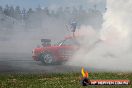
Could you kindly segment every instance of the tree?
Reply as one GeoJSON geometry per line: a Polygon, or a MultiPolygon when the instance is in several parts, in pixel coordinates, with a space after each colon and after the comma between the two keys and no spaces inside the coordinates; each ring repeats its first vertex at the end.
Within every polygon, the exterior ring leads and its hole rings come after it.
{"type": "Polygon", "coordinates": [[[27,11],[28,16],[32,14],[33,12],[32,8],[28,8],[30,9],[27,11]]]}
{"type": "Polygon", "coordinates": [[[9,16],[14,17],[15,17],[14,8],[12,5],[9,9],[9,16]]]}
{"type": "Polygon", "coordinates": [[[6,5],[4,10],[4,14],[8,16],[9,16],[9,7],[10,6],[6,5]]]}
{"type": "Polygon", "coordinates": [[[32,9],[33,8],[29,8],[25,16],[25,25],[26,29],[30,28],[32,25],[32,19],[30,18],[34,18],[32,16],[34,12],[32,9]]]}
{"type": "Polygon", "coordinates": [[[64,15],[63,14],[64,12],[62,7],[59,7],[56,12],[56,16],[60,17],[64,15]]]}
{"type": "Polygon", "coordinates": [[[55,11],[53,10],[51,10],[50,16],[51,16],[55,17],[56,15],[55,11]]]}
{"type": "Polygon", "coordinates": [[[3,9],[1,5],[0,8],[0,14],[3,14],[3,9]]]}
{"type": "Polygon", "coordinates": [[[71,13],[70,8],[71,7],[66,7],[64,10],[64,11],[66,14],[70,14],[71,13]]]}
{"type": "Polygon", "coordinates": [[[16,6],[15,11],[16,13],[20,14],[21,12],[20,7],[18,6],[16,6]]]}
{"type": "Polygon", "coordinates": [[[50,15],[48,7],[45,7],[44,9],[44,13],[47,15],[50,15]]]}
{"type": "Polygon", "coordinates": [[[22,18],[21,11],[19,6],[16,6],[15,11],[15,17],[18,21],[19,20],[22,18]]]}
{"type": "Polygon", "coordinates": [[[76,7],[73,7],[72,11],[72,15],[75,17],[76,16],[78,16],[78,11],[76,7]]]}
{"type": "Polygon", "coordinates": [[[24,21],[26,18],[26,9],[24,7],[22,11],[21,10],[22,18],[24,21]]]}
{"type": "Polygon", "coordinates": [[[37,12],[41,12],[42,10],[41,6],[39,5],[36,9],[37,12]]]}

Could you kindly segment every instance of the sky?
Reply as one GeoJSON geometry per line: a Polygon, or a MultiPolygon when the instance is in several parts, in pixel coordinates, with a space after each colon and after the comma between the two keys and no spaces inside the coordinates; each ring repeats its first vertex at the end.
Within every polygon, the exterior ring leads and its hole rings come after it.
{"type": "Polygon", "coordinates": [[[81,5],[82,6],[84,7],[82,8],[91,8],[95,5],[93,4],[96,4],[98,9],[103,11],[105,8],[105,4],[106,4],[105,0],[0,0],[0,4],[1,6],[5,6],[7,3],[10,7],[10,5],[15,6],[19,5],[21,8],[35,8],[39,6],[39,5],[43,8],[48,6],[49,7],[52,9],[60,6],[68,6],[77,7],[81,5]]]}

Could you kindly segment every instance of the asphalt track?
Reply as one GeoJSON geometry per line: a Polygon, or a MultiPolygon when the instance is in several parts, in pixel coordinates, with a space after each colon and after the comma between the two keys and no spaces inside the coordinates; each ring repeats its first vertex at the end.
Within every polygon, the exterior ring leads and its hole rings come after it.
{"type": "Polygon", "coordinates": [[[52,73],[56,73],[60,72],[58,73],[69,72],[79,72],[81,68],[80,67],[76,67],[65,65],[61,64],[63,65],[45,65],[40,62],[39,62],[32,60],[31,56],[29,55],[19,54],[21,55],[15,54],[0,54],[0,73],[48,73],[46,72],[52,73]]]}

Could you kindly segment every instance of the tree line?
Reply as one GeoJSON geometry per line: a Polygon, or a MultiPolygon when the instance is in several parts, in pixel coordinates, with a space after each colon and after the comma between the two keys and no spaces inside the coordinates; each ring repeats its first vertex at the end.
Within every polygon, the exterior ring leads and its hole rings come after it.
{"type": "MultiPolygon", "coordinates": [[[[2,14],[6,16],[10,17],[18,21],[22,22],[27,26],[25,27],[29,27],[29,25],[37,24],[35,23],[33,22],[36,21],[38,22],[36,23],[39,24],[42,22],[42,18],[47,18],[51,17],[49,18],[61,19],[67,22],[67,23],[73,18],[77,19],[77,20],[81,26],[81,24],[91,25],[96,28],[101,27],[102,21],[103,21],[102,18],[102,13],[100,11],[93,7],[94,8],[84,9],[82,6],[78,7],[60,7],[53,10],[49,9],[49,7],[42,8],[39,6],[35,9],[30,8],[28,9],[23,8],[22,10],[19,6],[14,7],[12,6],[7,5],[4,7],[0,6],[0,14],[2,14]],[[34,19],[35,18],[37,19],[34,19]]],[[[40,26],[42,25],[38,25],[40,26]]]]}

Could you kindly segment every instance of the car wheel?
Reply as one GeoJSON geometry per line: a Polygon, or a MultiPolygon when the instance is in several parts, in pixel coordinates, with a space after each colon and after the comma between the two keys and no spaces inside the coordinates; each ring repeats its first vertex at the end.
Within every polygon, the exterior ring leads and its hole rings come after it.
{"type": "Polygon", "coordinates": [[[42,53],[40,59],[42,63],[47,64],[53,64],[54,62],[54,56],[50,53],[42,53]]]}

